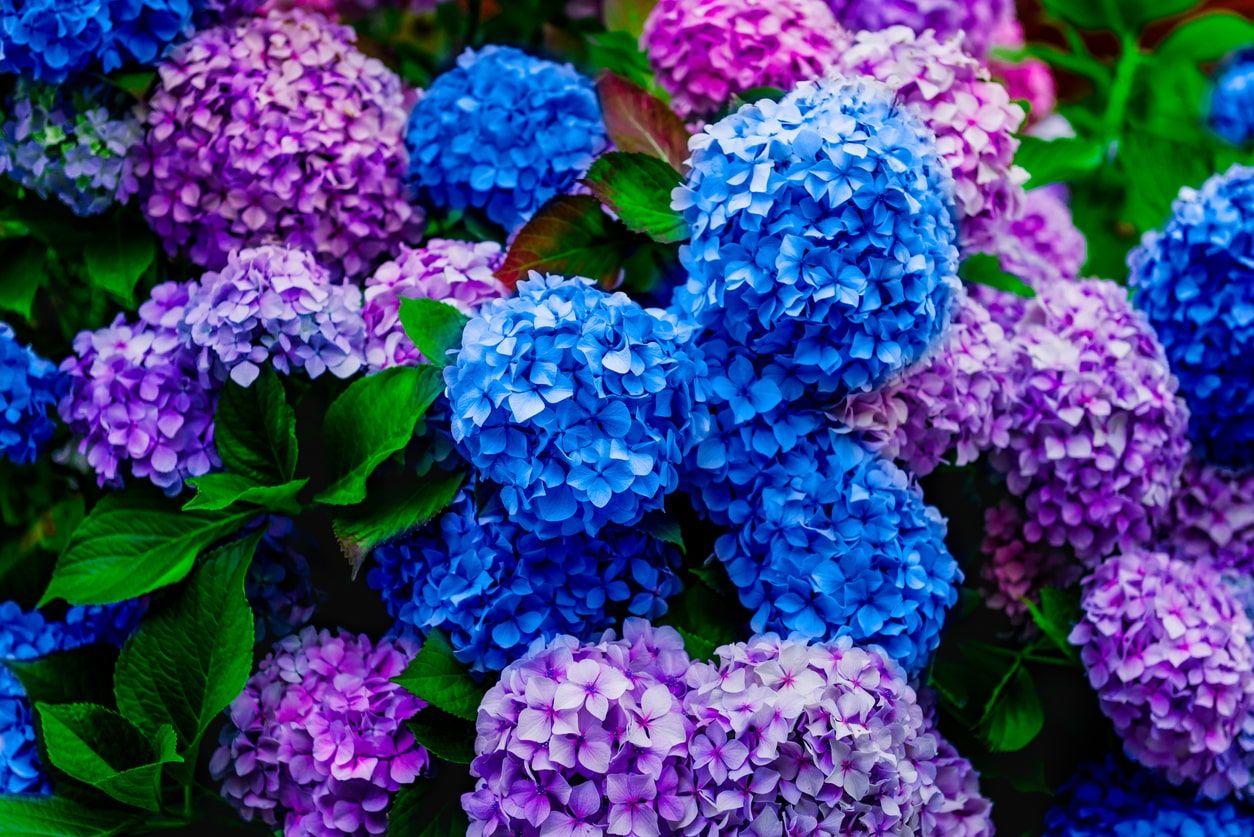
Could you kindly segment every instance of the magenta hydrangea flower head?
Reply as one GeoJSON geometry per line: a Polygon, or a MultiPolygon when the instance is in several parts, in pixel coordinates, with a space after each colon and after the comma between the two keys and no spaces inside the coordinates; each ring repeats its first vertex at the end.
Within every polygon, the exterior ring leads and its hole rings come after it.
{"type": "Polygon", "coordinates": [[[81,332],[74,340],[74,353],[60,364],[71,384],[58,406],[60,417],[80,439],[78,450],[96,472],[99,484],[120,484],[125,463],[134,477],[149,480],[170,495],[181,491],[185,478],[204,475],[221,464],[213,444],[217,386],[198,367],[196,354],[184,345],[176,331],[188,299],[186,285],[170,282],[157,286],[139,310],[139,321],[129,322],[120,313],[108,328],[81,332]]]}
{"type": "Polygon", "coordinates": [[[1079,559],[1089,564],[1115,552],[1148,543],[1173,494],[1188,450],[1186,437],[1188,414],[1160,346],[1143,315],[1131,308],[1125,288],[1100,279],[1047,285],[1029,302],[1016,334],[1016,357],[1011,372],[1015,390],[1010,402],[1009,444],[993,452],[992,463],[1005,474],[1009,491],[1023,498],[1028,521],[1023,533],[1029,542],[1071,547],[1079,559]]]}
{"type": "Polygon", "coordinates": [[[828,412],[837,421],[857,434],[874,450],[897,462],[917,476],[929,474],[951,454],[954,465],[967,465],[993,444],[1005,446],[1007,439],[1007,400],[1011,387],[1007,376],[1012,356],[1005,333],[980,303],[964,294],[955,319],[937,350],[922,362],[878,390],[850,396],[828,412]]]}
{"type": "MultiPolygon", "coordinates": [[[[993,76],[1004,83],[1011,99],[1025,101],[1029,104],[1028,118],[1034,125],[1053,113],[1057,102],[1056,82],[1048,64],[1037,58],[1027,58],[1015,62],[993,57],[988,62],[993,76]]],[[[1010,16],[1004,18],[992,37],[995,46],[1012,49],[1021,49],[1025,44],[1023,29],[1018,20],[1010,16]]]]}
{"type": "Polygon", "coordinates": [[[1210,560],[1219,568],[1254,576],[1254,469],[1231,470],[1190,457],[1185,465],[1180,482],[1161,525],[1160,542],[1163,548],[1175,557],[1197,561],[1210,560]]]}
{"type": "Polygon", "coordinates": [[[959,37],[965,49],[975,57],[983,59],[1006,21],[1014,21],[1014,0],[827,0],[839,20],[851,31],[877,31],[895,27],[906,27],[918,34],[931,30],[941,40],[959,37]]]}
{"type": "Polygon", "coordinates": [[[1084,582],[1081,619],[1069,637],[1077,645],[1089,679],[1130,756],[1148,767],[1160,769],[1172,783],[1199,782],[1202,794],[1216,799],[1249,782],[1249,770],[1232,751],[1254,709],[1254,652],[1249,641],[1254,627],[1218,570],[1205,561],[1198,563],[1168,557],[1165,553],[1133,551],[1107,558],[1084,582]]]}
{"type": "Polygon", "coordinates": [[[846,75],[865,75],[885,83],[895,91],[900,101],[911,106],[935,134],[938,153],[950,167],[955,183],[955,200],[959,215],[964,221],[958,229],[966,242],[982,224],[1017,212],[1027,174],[1012,162],[1020,142],[1015,136],[1026,118],[1021,106],[1013,103],[1004,87],[991,79],[986,68],[963,50],[958,39],[940,40],[929,30],[917,35],[902,25],[883,30],[857,32],[850,47],[839,54],[835,70],[846,75]]]}
{"type": "Polygon", "coordinates": [[[210,762],[211,775],[222,783],[222,795],[249,821],[258,820],[288,836],[385,834],[390,796],[403,786],[412,783],[428,769],[429,755],[404,724],[426,705],[394,682],[418,650],[406,640],[372,642],[367,636],[307,628],[276,643],[229,709],[229,720],[210,762]]]}
{"type": "Polygon", "coordinates": [[[462,805],[470,819],[469,835],[513,835],[517,836],[680,833],[686,828],[699,829],[688,758],[692,724],[683,713],[684,678],[690,663],[679,635],[672,628],[654,628],[642,620],[627,620],[622,640],[609,631],[597,644],[581,645],[571,637],[559,637],[546,645],[538,645],[503,671],[500,680],[488,691],[479,708],[472,775],[477,778],[475,791],[462,796],[462,805]]]}
{"type": "Polygon", "coordinates": [[[147,104],[146,137],[135,153],[136,188],[145,216],[171,253],[183,251],[196,263],[212,270],[222,267],[233,250],[267,243],[285,244],[311,251],[339,274],[360,275],[414,232],[419,219],[404,194],[406,97],[399,79],[380,62],[356,50],[353,31],[312,13],[294,11],[242,19],[203,31],[174,50],[159,67],[159,81],[147,104]]]}
{"type": "Polygon", "coordinates": [[[504,258],[500,245],[490,241],[477,243],[433,238],[420,248],[412,248],[402,244],[398,256],[380,266],[364,285],[365,303],[362,313],[367,333],[365,351],[366,363],[373,371],[399,365],[411,365],[423,362],[424,358],[405,333],[399,318],[400,301],[404,298],[425,298],[446,302],[468,316],[474,315],[482,304],[488,300],[507,295],[509,289],[493,274],[504,258]]]}
{"type": "Polygon", "coordinates": [[[301,370],[313,379],[327,371],[339,378],[351,377],[364,363],[365,326],[361,314],[361,291],[354,284],[332,282],[331,274],[306,251],[280,246],[268,245],[231,254],[222,270],[208,273],[188,287],[188,300],[177,332],[189,347],[199,351],[200,370],[220,382],[229,378],[242,386],[249,386],[267,363],[283,374],[301,370]]]}
{"type": "Polygon", "coordinates": [[[923,712],[901,669],[878,653],[853,646],[848,639],[825,645],[809,645],[770,634],[718,649],[715,663],[694,663],[688,672],[685,710],[694,725],[688,742],[698,816],[713,834],[919,834],[930,777],[926,767],[937,755],[937,741],[927,730],[923,712]]]}
{"type": "Polygon", "coordinates": [[[984,558],[981,568],[981,575],[986,585],[985,603],[989,608],[1002,611],[1016,624],[1025,624],[1028,610],[1022,599],[1036,600],[1043,587],[1066,587],[1079,580],[1084,567],[1061,550],[1040,542],[1029,543],[1024,536],[1025,516],[1018,502],[1008,499],[986,509],[984,513],[984,534],[980,548],[984,558]]]}
{"type": "Polygon", "coordinates": [[[674,110],[687,120],[714,116],[737,94],[762,85],[790,90],[800,81],[821,78],[832,65],[838,51],[848,43],[848,35],[822,0],[774,0],[768,4],[751,0],[659,0],[647,18],[640,42],[661,85],[671,93],[674,110]]]}

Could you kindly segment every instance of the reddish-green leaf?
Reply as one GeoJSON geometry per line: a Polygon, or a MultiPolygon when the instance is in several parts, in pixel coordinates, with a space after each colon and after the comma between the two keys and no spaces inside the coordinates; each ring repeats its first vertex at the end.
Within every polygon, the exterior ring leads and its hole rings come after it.
{"type": "Polygon", "coordinates": [[[558,196],[548,202],[517,234],[497,275],[503,282],[512,287],[532,271],[557,273],[568,276],[584,276],[610,286],[615,283],[625,255],[624,230],[604,214],[596,198],[586,195],[558,196]]]}
{"type": "Polygon", "coordinates": [[[597,86],[607,131],[617,150],[643,153],[666,161],[678,170],[683,171],[688,154],[687,147],[689,132],[677,115],[660,100],[642,88],[613,73],[605,72],[598,78],[597,86]]]}

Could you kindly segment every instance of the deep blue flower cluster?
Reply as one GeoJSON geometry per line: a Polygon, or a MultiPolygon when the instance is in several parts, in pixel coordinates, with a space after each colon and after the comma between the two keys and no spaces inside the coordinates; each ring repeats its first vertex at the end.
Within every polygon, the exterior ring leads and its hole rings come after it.
{"type": "Polygon", "coordinates": [[[480,476],[500,486],[500,499],[510,520],[544,538],[584,532],[592,536],[608,524],[631,526],[658,508],[678,484],[678,465],[706,428],[696,389],[702,376],[700,356],[683,328],[661,310],[643,308],[624,294],[601,292],[589,279],[534,275],[517,286],[516,296],[488,302],[466,326],[456,361],[445,369],[446,392],[452,408],[451,431],[459,450],[480,476]]]}
{"type": "Polygon", "coordinates": [[[0,72],[16,74],[39,81],[57,84],[98,65],[105,73],[132,63],[146,65],[154,63],[168,45],[189,30],[193,13],[192,0],[4,0],[0,0],[0,72]]]}
{"type": "Polygon", "coordinates": [[[1234,145],[1244,146],[1254,142],[1254,48],[1246,48],[1235,53],[1227,59],[1216,74],[1210,101],[1209,122],[1216,134],[1234,145]]]}
{"type": "Polygon", "coordinates": [[[36,355],[31,348],[18,343],[11,327],[0,322],[0,457],[21,464],[29,464],[35,460],[55,429],[55,421],[49,416],[66,388],[66,382],[53,363],[36,355]]]}
{"type": "Polygon", "coordinates": [[[1172,786],[1149,771],[1129,764],[1123,759],[1111,757],[1104,761],[1083,766],[1057,793],[1055,806],[1046,817],[1047,837],[1162,837],[1167,834],[1179,837],[1247,837],[1254,832],[1254,817],[1228,802],[1194,798],[1187,790],[1172,786]]]}
{"type": "Polygon", "coordinates": [[[870,80],[834,80],[804,83],[778,103],[767,100],[744,106],[691,139],[691,167],[686,184],[675,190],[672,203],[688,220],[693,237],[682,254],[691,278],[676,300],[755,355],[770,355],[791,366],[802,381],[838,395],[873,389],[918,359],[932,346],[948,321],[956,282],[957,257],[952,175],[937,155],[935,138],[888,88],[870,80]]]}
{"type": "Polygon", "coordinates": [[[267,646],[274,641],[295,633],[309,623],[320,601],[320,592],[313,584],[310,565],[305,553],[314,554],[318,546],[306,531],[295,528],[290,518],[275,516],[265,520],[266,530],[258,545],[245,580],[245,593],[253,609],[255,619],[254,636],[255,644],[267,646]]]}
{"type": "Polygon", "coordinates": [[[1163,345],[1190,411],[1190,435],[1197,453],[1219,464],[1240,467],[1254,464],[1254,280],[1254,168],[1237,165],[1211,178],[1198,190],[1184,189],[1174,205],[1173,216],[1162,231],[1147,233],[1141,245],[1129,255],[1135,305],[1144,311],[1163,345]]]}
{"type": "Polygon", "coordinates": [[[570,188],[608,144],[598,101],[591,82],[569,66],[538,59],[511,47],[490,46],[465,52],[458,59],[457,66],[435,79],[411,113],[407,137],[411,181],[434,206],[447,209],[477,208],[508,231],[519,227],[546,201],[570,188]]]}
{"type": "Polygon", "coordinates": [[[478,510],[473,487],[467,487],[435,524],[377,548],[373,554],[377,564],[367,577],[371,587],[379,591],[399,630],[423,634],[437,628],[448,635],[456,657],[477,672],[498,671],[526,651],[533,641],[567,634],[591,641],[626,615],[655,618],[666,612],[666,599],[679,591],[680,583],[675,573],[680,557],[676,549],[636,529],[608,527],[595,537],[581,534],[544,541],[508,519],[497,503],[478,510]]]}

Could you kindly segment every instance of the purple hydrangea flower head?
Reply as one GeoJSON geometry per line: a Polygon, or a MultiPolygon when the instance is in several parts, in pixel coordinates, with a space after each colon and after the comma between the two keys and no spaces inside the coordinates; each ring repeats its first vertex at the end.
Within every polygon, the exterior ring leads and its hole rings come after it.
{"type": "Polygon", "coordinates": [[[266,0],[196,0],[194,12],[194,21],[196,29],[208,28],[225,23],[231,23],[239,19],[257,14],[263,10],[266,0]]]}
{"type": "Polygon", "coordinates": [[[1154,332],[1128,302],[1126,291],[1112,282],[1087,280],[1046,286],[1029,302],[1017,330],[1012,375],[1015,391],[1010,400],[1009,444],[993,452],[992,463],[1005,474],[1009,490],[1023,499],[1028,519],[1023,532],[1028,542],[1071,547],[1082,561],[1090,564],[1115,551],[1149,543],[1157,520],[1168,506],[1189,449],[1185,437],[1188,415],[1154,332]]]}
{"type": "Polygon", "coordinates": [[[588,640],[614,625],[623,614],[654,619],[666,612],[666,599],[679,591],[677,549],[638,530],[609,526],[593,537],[581,532],[545,541],[507,519],[496,503],[478,510],[472,487],[464,488],[450,509],[429,527],[374,549],[377,564],[368,577],[370,586],[380,591],[389,614],[401,629],[425,633],[439,628],[448,636],[456,656],[477,672],[497,671],[522,654],[536,640],[548,641],[564,633],[588,640]]]}
{"type": "Polygon", "coordinates": [[[300,370],[313,379],[327,371],[339,378],[350,377],[363,367],[365,328],[361,313],[361,290],[354,285],[333,282],[331,275],[309,252],[280,246],[268,245],[231,254],[222,270],[208,273],[188,287],[188,298],[178,332],[188,346],[199,351],[200,368],[220,382],[229,378],[242,386],[249,386],[267,363],[283,374],[300,370]]]}
{"type": "Polygon", "coordinates": [[[258,820],[291,836],[300,835],[385,834],[388,808],[391,795],[426,772],[429,755],[405,726],[426,704],[392,682],[413,658],[417,648],[405,640],[372,642],[367,636],[307,628],[276,643],[229,709],[229,721],[209,765],[213,777],[223,783],[222,794],[249,821],[258,820]]]}
{"type": "Polygon", "coordinates": [[[1207,562],[1196,563],[1170,558],[1165,553],[1133,551],[1110,557],[1085,579],[1081,619],[1071,634],[1105,714],[1111,719],[1128,755],[1148,767],[1159,769],[1172,783],[1198,782],[1202,793],[1215,799],[1249,783],[1249,769],[1230,753],[1254,710],[1254,651],[1250,646],[1251,622],[1218,570],[1207,562]]]}
{"type": "Polygon", "coordinates": [[[959,228],[965,242],[983,225],[1018,212],[1026,173],[1012,163],[1020,141],[1015,136],[1026,118],[1021,106],[1012,102],[1004,86],[992,81],[984,64],[964,52],[958,39],[940,40],[931,32],[916,33],[905,27],[897,26],[879,31],[857,32],[850,47],[839,54],[835,71],[849,75],[864,75],[888,84],[900,102],[910,106],[936,136],[936,149],[953,173],[957,211],[964,222],[959,228]]]}
{"type": "Polygon", "coordinates": [[[606,524],[634,525],[648,512],[660,509],[665,496],[678,486],[678,466],[705,427],[694,388],[700,372],[700,356],[690,343],[686,329],[661,310],[643,308],[623,294],[602,292],[589,279],[534,275],[517,286],[515,296],[487,302],[464,329],[460,353],[444,374],[452,414],[451,431],[458,448],[481,476],[500,486],[500,498],[510,520],[542,537],[598,532],[606,524]]]}
{"type": "Polygon", "coordinates": [[[980,791],[978,773],[970,761],[960,755],[950,742],[933,729],[932,734],[936,741],[936,756],[924,766],[924,775],[929,781],[924,790],[924,803],[921,833],[925,835],[943,835],[947,837],[992,837],[995,832],[991,816],[992,804],[980,791]]]}
{"type": "Polygon", "coordinates": [[[304,553],[316,549],[317,545],[305,532],[297,529],[290,518],[274,516],[269,518],[245,579],[245,592],[255,614],[255,637],[258,644],[284,637],[299,630],[309,623],[322,597],[321,593],[312,582],[310,564],[304,553]]]}
{"type": "Polygon", "coordinates": [[[1163,345],[1191,414],[1190,434],[1195,450],[1204,458],[1233,467],[1254,466],[1254,282],[1249,281],[1254,260],[1254,167],[1235,165],[1225,173],[1213,176],[1198,190],[1183,188],[1173,208],[1173,216],[1162,231],[1146,233],[1141,245],[1130,253],[1129,262],[1137,306],[1145,313],[1163,345]]]}
{"type": "Polygon", "coordinates": [[[830,414],[840,423],[856,433],[873,449],[920,477],[930,473],[953,451],[953,464],[968,465],[990,446],[1007,444],[1006,401],[1011,389],[1007,378],[1011,355],[1006,335],[980,303],[965,295],[958,305],[958,313],[939,347],[928,358],[878,390],[854,395],[837,404],[830,414]]]}
{"type": "Polygon", "coordinates": [[[110,0],[0,0],[0,72],[20,75],[40,82],[59,84],[89,68],[96,61],[108,42],[111,28],[110,0]]]}
{"type": "Polygon", "coordinates": [[[778,103],[767,99],[744,107],[691,138],[692,163],[687,182],[673,192],[672,205],[683,212],[693,234],[682,254],[690,275],[680,301],[753,355],[771,355],[794,370],[803,382],[837,395],[873,389],[920,358],[939,338],[951,315],[951,299],[957,286],[951,177],[936,152],[933,136],[884,86],[870,80],[805,82],[778,103]]]}
{"type": "Polygon", "coordinates": [[[1214,132],[1229,143],[1239,146],[1248,146],[1254,139],[1254,49],[1246,48],[1235,53],[1222,64],[1214,79],[1209,108],[1209,124],[1214,132]]]}
{"type": "Polygon", "coordinates": [[[1186,462],[1180,482],[1160,529],[1160,544],[1173,556],[1197,561],[1210,560],[1219,568],[1254,577],[1254,469],[1235,471],[1191,458],[1186,462]]]}
{"type": "Polygon", "coordinates": [[[411,112],[407,138],[410,160],[409,176],[422,195],[438,208],[456,210],[471,207],[483,210],[490,220],[511,231],[522,225],[545,201],[570,189],[608,145],[599,104],[592,82],[570,66],[535,58],[511,47],[489,46],[461,54],[455,67],[436,78],[411,112]]]}
{"type": "Polygon", "coordinates": [[[941,40],[959,37],[965,49],[977,58],[983,59],[995,41],[996,35],[1008,21],[1014,21],[1014,0],[827,0],[840,22],[852,31],[876,31],[905,26],[919,35],[931,30],[941,40]]]}
{"type": "Polygon", "coordinates": [[[536,837],[540,835],[644,834],[679,833],[698,816],[692,790],[688,745],[692,725],[683,712],[683,679],[689,664],[680,636],[671,628],[653,628],[641,620],[628,620],[621,640],[610,631],[596,644],[581,645],[571,637],[559,637],[509,664],[479,706],[472,776],[477,778],[476,790],[461,797],[473,837],[497,834],[536,837]]]}
{"type": "Polygon", "coordinates": [[[109,0],[110,32],[100,57],[103,70],[108,72],[128,64],[150,65],[156,62],[168,46],[189,32],[195,6],[200,0],[109,0]]]}
{"type": "Polygon", "coordinates": [[[801,81],[821,78],[832,65],[838,50],[847,44],[848,36],[822,0],[777,0],[768,4],[749,0],[659,0],[646,19],[641,42],[660,84],[671,93],[674,110],[685,119],[712,117],[725,106],[734,94],[765,86],[789,90],[801,81]]]}
{"type": "Polygon", "coordinates": [[[0,171],[45,198],[57,198],[79,215],[99,214],[117,201],[127,170],[126,156],[141,136],[137,118],[121,106],[119,95],[103,85],[77,89],[41,85],[19,80],[6,110],[7,115],[0,127],[0,171]]]}
{"type": "Polygon", "coordinates": [[[925,801],[932,796],[929,768],[937,753],[937,740],[928,732],[923,712],[901,669],[880,654],[853,646],[847,639],[826,645],[810,645],[769,635],[718,649],[715,663],[694,663],[688,672],[685,710],[694,727],[687,741],[699,818],[711,834],[919,834],[925,801]]]}
{"type": "Polygon", "coordinates": [[[1115,757],[1109,757],[1103,761],[1084,765],[1058,790],[1054,807],[1047,813],[1045,827],[1047,837],[1158,837],[1162,835],[1232,837],[1244,837],[1254,832],[1254,816],[1229,802],[1218,802],[1196,797],[1193,793],[1173,787],[1151,772],[1115,757]]]}
{"type": "Polygon", "coordinates": [[[12,328],[0,321],[0,458],[24,465],[34,462],[50,439],[56,426],[54,419],[50,416],[67,387],[67,382],[54,364],[36,354],[30,347],[19,343],[12,328]]]}
{"type": "Polygon", "coordinates": [[[986,585],[985,603],[990,609],[1002,611],[1016,624],[1026,624],[1028,609],[1023,599],[1037,600],[1041,589],[1048,587],[1065,588],[1079,580],[1083,573],[1083,567],[1063,550],[1039,542],[1029,543],[1024,536],[1026,521],[1025,514],[1016,502],[1008,499],[986,509],[984,513],[984,533],[980,548],[984,558],[980,573],[986,585]]]}
{"type": "Polygon", "coordinates": [[[400,301],[404,298],[424,298],[447,302],[469,317],[474,314],[485,301],[507,295],[507,287],[493,274],[504,258],[500,245],[492,241],[476,243],[433,238],[419,249],[402,245],[396,258],[383,264],[365,283],[365,304],[362,312],[367,333],[365,352],[366,361],[371,370],[421,363],[424,359],[405,333],[399,318],[400,301]]]}
{"type": "Polygon", "coordinates": [[[159,81],[147,104],[146,135],[135,156],[136,189],[147,220],[171,253],[182,250],[196,263],[210,269],[222,268],[232,251],[269,242],[306,249],[345,275],[360,276],[415,231],[420,218],[405,200],[403,181],[406,159],[402,136],[406,115],[406,97],[399,79],[380,62],[356,50],[353,31],[315,14],[295,11],[250,18],[204,30],[179,47],[159,66],[159,81]]]}
{"type": "MultiPolygon", "coordinates": [[[[988,63],[993,76],[1005,84],[1011,101],[1027,101],[1029,108],[1028,118],[1034,125],[1054,113],[1057,102],[1057,85],[1049,65],[1040,59],[1028,58],[1013,62],[991,56],[988,63]]],[[[992,36],[995,47],[1011,49],[1021,49],[1026,45],[1022,25],[1012,16],[1004,17],[992,36]]]]}
{"type": "Polygon", "coordinates": [[[184,346],[175,329],[188,299],[186,286],[172,282],[157,286],[141,309],[139,322],[129,324],[121,314],[107,328],[82,332],[74,339],[74,354],[64,360],[60,369],[69,377],[69,390],[57,406],[62,419],[81,440],[77,448],[97,474],[100,485],[120,483],[123,464],[129,462],[132,475],[149,480],[170,494],[178,493],[186,478],[203,475],[221,464],[213,444],[213,420],[216,403],[216,385],[199,371],[196,354],[184,346]]]}

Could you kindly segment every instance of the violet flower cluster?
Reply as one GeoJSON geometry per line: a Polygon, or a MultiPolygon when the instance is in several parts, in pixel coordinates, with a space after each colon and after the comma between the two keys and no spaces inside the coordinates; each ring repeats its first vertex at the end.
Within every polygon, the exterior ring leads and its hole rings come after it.
{"type": "Polygon", "coordinates": [[[1233,145],[1247,146],[1254,142],[1254,49],[1248,48],[1237,51],[1226,60],[1216,74],[1210,98],[1209,123],[1215,133],[1233,145]]]}
{"type": "Polygon", "coordinates": [[[0,459],[24,465],[35,461],[51,438],[56,426],[54,419],[50,416],[66,389],[67,383],[54,364],[36,354],[32,348],[19,343],[13,330],[8,324],[0,322],[0,459]]]}
{"type": "Polygon", "coordinates": [[[229,708],[229,721],[209,764],[213,778],[222,782],[222,793],[247,822],[256,820],[291,837],[298,835],[384,834],[387,829],[387,810],[392,794],[425,774],[430,757],[405,724],[426,705],[391,680],[401,674],[418,649],[406,640],[372,642],[367,636],[309,628],[279,640],[229,708]]]}
{"type": "Polygon", "coordinates": [[[824,0],[775,0],[769,4],[749,0],[659,0],[646,19],[641,42],[660,85],[671,94],[673,110],[684,119],[712,118],[737,94],[759,87],[774,87],[789,90],[799,82],[823,77],[836,59],[837,53],[848,45],[849,36],[837,22],[824,0]]]}
{"type": "Polygon", "coordinates": [[[694,388],[703,370],[687,333],[665,311],[643,308],[622,293],[609,294],[596,288],[590,279],[534,275],[516,286],[516,296],[487,302],[465,328],[456,362],[445,369],[445,381],[452,412],[451,431],[459,450],[481,477],[499,486],[501,502],[510,520],[540,537],[596,533],[608,524],[631,526],[662,506],[665,496],[677,488],[679,463],[705,430],[694,388]]]}
{"type": "Polygon", "coordinates": [[[905,26],[919,35],[931,30],[941,41],[959,37],[966,50],[977,58],[983,59],[994,42],[995,34],[1009,21],[1014,21],[1014,0],[827,0],[841,23],[853,31],[876,31],[905,26]]]}
{"type": "Polygon", "coordinates": [[[571,67],[536,58],[511,47],[491,46],[463,52],[454,68],[436,78],[410,114],[407,138],[410,180],[424,198],[438,208],[451,210],[478,209],[508,232],[516,230],[547,200],[570,189],[608,145],[599,104],[592,82],[571,67]]]}
{"type": "Polygon", "coordinates": [[[435,299],[451,305],[467,316],[473,316],[485,301],[508,295],[507,287],[493,274],[504,258],[500,245],[491,241],[475,243],[442,239],[431,239],[418,249],[401,245],[399,254],[382,265],[366,280],[362,313],[366,329],[365,360],[371,370],[421,363],[425,359],[405,333],[399,318],[400,303],[403,298],[435,299]]]}
{"type": "Polygon", "coordinates": [[[357,51],[353,30],[300,10],[248,18],[202,31],[176,49],[160,66],[157,86],[148,99],[145,119],[146,135],[135,156],[138,199],[150,225],[171,253],[184,252],[196,263],[210,269],[222,268],[233,251],[270,242],[306,249],[341,274],[360,276],[414,233],[422,216],[407,203],[403,180],[407,160],[403,140],[407,101],[400,80],[378,60],[357,51]]]}
{"type": "Polygon", "coordinates": [[[1003,612],[1016,624],[1026,624],[1028,609],[1023,600],[1036,601],[1044,587],[1067,588],[1083,576],[1083,567],[1064,550],[1042,542],[1029,542],[1024,535],[1027,519],[1020,505],[1013,500],[1007,499],[984,510],[984,531],[980,546],[983,559],[981,575],[985,585],[984,603],[989,608],[1003,612]]]}
{"type": "Polygon", "coordinates": [[[1186,463],[1178,486],[1160,526],[1159,543],[1174,556],[1195,561],[1209,560],[1220,569],[1254,577],[1254,469],[1229,470],[1191,457],[1186,463]]]}

